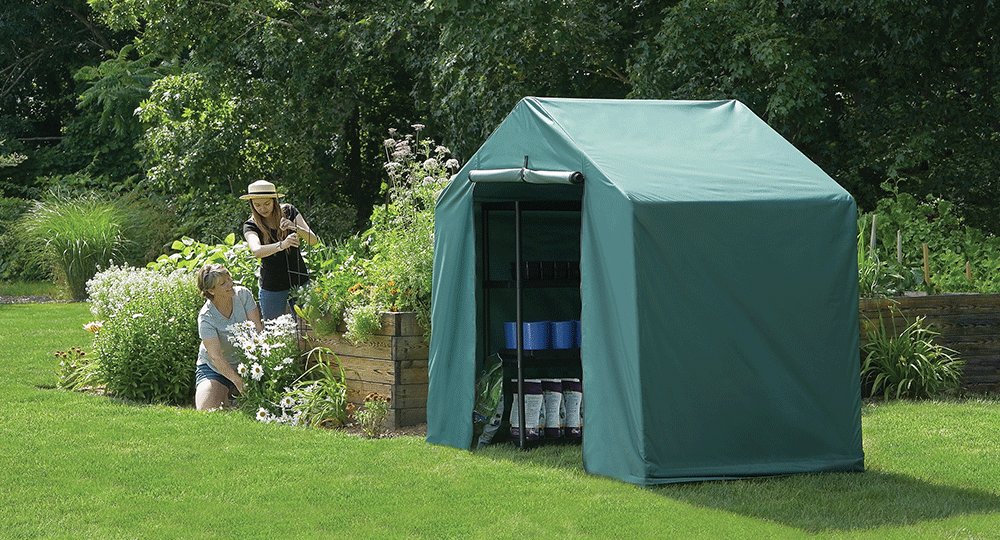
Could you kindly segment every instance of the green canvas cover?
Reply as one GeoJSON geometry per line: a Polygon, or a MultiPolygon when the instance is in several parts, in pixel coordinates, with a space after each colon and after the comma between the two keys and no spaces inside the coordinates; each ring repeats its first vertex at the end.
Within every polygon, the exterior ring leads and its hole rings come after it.
{"type": "Polygon", "coordinates": [[[580,309],[584,406],[583,460],[586,471],[638,484],[647,484],[807,472],[863,470],[860,410],[856,208],[853,197],[737,100],[708,102],[524,98],[441,193],[436,208],[432,333],[430,348],[427,441],[462,448],[470,447],[476,371],[497,328],[483,328],[482,246],[477,243],[477,202],[581,200],[580,220],[543,220],[525,233],[525,240],[567,251],[566,237],[578,242],[581,280],[578,303],[535,292],[524,301],[580,309]],[[578,172],[586,179],[582,185],[551,185],[516,182],[471,183],[469,172],[521,168],[527,155],[529,170],[578,172]]]}

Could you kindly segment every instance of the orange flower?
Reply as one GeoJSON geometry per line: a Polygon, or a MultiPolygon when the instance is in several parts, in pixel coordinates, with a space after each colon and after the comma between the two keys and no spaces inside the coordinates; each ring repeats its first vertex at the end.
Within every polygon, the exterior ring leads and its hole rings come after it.
{"type": "Polygon", "coordinates": [[[103,321],[93,321],[83,325],[84,329],[91,332],[96,332],[100,330],[103,324],[103,321]]]}

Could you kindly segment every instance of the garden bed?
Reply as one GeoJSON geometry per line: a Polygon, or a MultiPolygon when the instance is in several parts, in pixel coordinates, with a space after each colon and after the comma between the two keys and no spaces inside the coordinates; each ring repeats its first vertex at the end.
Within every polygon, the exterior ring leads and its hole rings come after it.
{"type": "Polygon", "coordinates": [[[918,317],[925,317],[926,327],[940,334],[935,338],[939,344],[956,351],[965,363],[963,385],[966,389],[974,391],[994,391],[1000,389],[1000,294],[944,294],[880,299],[862,298],[859,306],[862,345],[866,342],[869,326],[879,324],[880,315],[888,330],[901,330],[918,317]]]}
{"type": "Polygon", "coordinates": [[[382,328],[374,334],[368,342],[357,346],[344,338],[345,327],[330,335],[311,337],[311,347],[327,347],[338,357],[344,370],[347,389],[347,401],[360,408],[366,395],[373,392],[391,398],[390,409],[385,421],[385,428],[394,429],[426,423],[426,408],[428,388],[428,346],[424,336],[426,330],[416,322],[415,314],[408,312],[387,312],[382,314],[382,328]]]}

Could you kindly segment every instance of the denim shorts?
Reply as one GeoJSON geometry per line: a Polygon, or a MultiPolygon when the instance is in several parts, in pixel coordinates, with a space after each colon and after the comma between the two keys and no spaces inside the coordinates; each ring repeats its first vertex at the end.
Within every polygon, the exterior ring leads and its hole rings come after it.
{"type": "Polygon", "coordinates": [[[196,388],[203,380],[214,380],[224,384],[229,388],[231,394],[235,394],[237,391],[236,385],[227,378],[213,369],[207,364],[198,364],[196,368],[196,388]]]}

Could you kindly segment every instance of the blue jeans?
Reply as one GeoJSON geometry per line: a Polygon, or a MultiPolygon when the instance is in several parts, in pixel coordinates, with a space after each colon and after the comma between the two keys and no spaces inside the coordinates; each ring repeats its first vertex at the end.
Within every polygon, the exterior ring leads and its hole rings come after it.
{"type": "Polygon", "coordinates": [[[261,288],[259,291],[259,300],[261,309],[262,319],[267,320],[274,319],[284,314],[289,307],[289,290],[279,291],[269,291],[261,288]]]}
{"type": "Polygon", "coordinates": [[[291,290],[279,291],[269,291],[259,287],[258,294],[261,310],[262,320],[267,320],[274,319],[288,312],[295,316],[294,306],[296,302],[296,297],[290,296],[291,290]]]}

